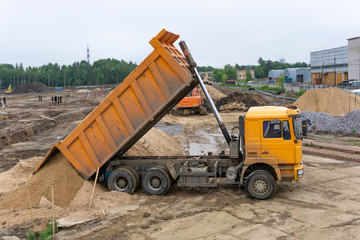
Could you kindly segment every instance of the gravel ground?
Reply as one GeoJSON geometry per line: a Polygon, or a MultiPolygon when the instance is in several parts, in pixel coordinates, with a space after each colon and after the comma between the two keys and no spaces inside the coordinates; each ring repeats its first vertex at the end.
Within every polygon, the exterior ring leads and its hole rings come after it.
{"type": "Polygon", "coordinates": [[[183,126],[179,124],[170,124],[166,122],[158,122],[154,127],[162,130],[166,132],[172,136],[178,135],[183,129],[183,126]]]}
{"type": "Polygon", "coordinates": [[[310,119],[312,125],[307,127],[309,132],[320,132],[336,134],[345,134],[347,135],[352,134],[356,134],[360,133],[360,110],[356,110],[351,112],[344,116],[340,117],[334,117],[328,114],[320,112],[316,112],[304,111],[302,112],[307,119],[310,119]]]}

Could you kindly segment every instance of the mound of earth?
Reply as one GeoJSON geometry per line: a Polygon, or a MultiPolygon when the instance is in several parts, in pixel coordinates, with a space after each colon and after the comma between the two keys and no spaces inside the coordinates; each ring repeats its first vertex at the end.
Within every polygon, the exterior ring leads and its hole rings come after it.
{"type": "MultiPolygon", "coordinates": [[[[221,92],[214,87],[209,85],[205,85],[207,90],[209,93],[211,97],[215,102],[221,99],[222,98],[226,97],[227,95],[221,92]]],[[[203,99],[207,98],[206,97],[201,88],[200,87],[200,92],[203,99]]]]}
{"type": "Polygon", "coordinates": [[[234,92],[228,96],[219,100],[215,105],[218,110],[237,110],[235,109],[236,107],[238,111],[244,111],[251,107],[256,106],[266,106],[267,102],[259,95],[243,92],[234,92]],[[229,107],[232,109],[227,109],[227,107],[229,107]]]}
{"type": "MultiPolygon", "coordinates": [[[[60,151],[52,157],[49,161],[42,166],[36,174],[31,177],[29,176],[34,169],[35,163],[39,162],[40,158],[34,159],[25,163],[20,163],[7,172],[0,174],[0,179],[12,178],[8,184],[3,184],[0,188],[0,208],[5,209],[22,209],[30,207],[28,199],[30,197],[31,203],[33,207],[39,206],[41,198],[51,199],[51,186],[54,186],[54,197],[55,205],[62,207],[83,207],[88,205],[91,193],[93,183],[89,184],[79,175],[77,171],[60,151]]],[[[182,151],[179,142],[172,137],[167,133],[159,129],[153,128],[131,148],[125,155],[141,156],[150,155],[179,155],[182,151]]],[[[109,206],[120,205],[112,202],[119,198],[124,202],[120,204],[127,203],[135,198],[119,192],[113,193],[109,193],[107,189],[98,184],[94,200],[94,207],[109,206]]]]}
{"type": "Polygon", "coordinates": [[[355,94],[344,91],[338,88],[328,88],[324,89],[309,90],[307,91],[293,104],[299,107],[303,111],[319,112],[323,112],[335,116],[342,116],[348,113],[348,112],[360,109],[360,97],[355,94]]]}
{"type": "Polygon", "coordinates": [[[32,82],[34,83],[25,84],[20,86],[15,89],[14,89],[13,93],[33,93],[31,92],[40,93],[44,93],[52,91],[53,89],[48,87],[45,85],[39,82],[32,82]]]}
{"type": "Polygon", "coordinates": [[[34,175],[23,185],[5,197],[0,203],[0,207],[8,209],[12,208],[16,209],[29,207],[28,197],[29,195],[33,206],[38,206],[42,196],[44,196],[48,199],[51,199],[51,186],[54,185],[54,201],[56,205],[63,207],[69,204],[83,184],[84,180],[77,172],[66,158],[59,152],[53,157],[34,175]]]}

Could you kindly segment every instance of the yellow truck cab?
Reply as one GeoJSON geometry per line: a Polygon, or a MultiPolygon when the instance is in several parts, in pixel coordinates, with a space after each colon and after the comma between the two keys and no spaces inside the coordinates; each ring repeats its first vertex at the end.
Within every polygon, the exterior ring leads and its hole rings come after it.
{"type": "Polygon", "coordinates": [[[246,180],[246,188],[253,188],[252,191],[264,192],[268,187],[265,181],[260,180],[252,183],[247,178],[251,177],[258,169],[262,174],[270,173],[275,180],[288,181],[300,179],[303,177],[303,168],[300,129],[301,129],[300,120],[300,109],[291,109],[286,107],[270,106],[263,107],[253,107],[249,109],[245,117],[244,132],[244,164],[241,175],[241,184],[246,180]]]}

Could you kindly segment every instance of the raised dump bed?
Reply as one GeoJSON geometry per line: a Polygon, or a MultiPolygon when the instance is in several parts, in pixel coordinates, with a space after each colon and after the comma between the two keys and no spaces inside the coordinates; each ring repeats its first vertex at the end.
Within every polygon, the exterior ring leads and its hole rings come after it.
{"type": "Polygon", "coordinates": [[[91,177],[96,170],[114,157],[122,155],[156,124],[159,120],[196,86],[198,82],[192,75],[188,68],[188,64],[185,58],[173,44],[180,36],[164,29],[149,42],[154,49],[152,53],[114,90],[61,142],[54,144],[41,163],[37,166],[36,171],[57,152],[61,151],[64,155],[86,180],[91,177]]]}

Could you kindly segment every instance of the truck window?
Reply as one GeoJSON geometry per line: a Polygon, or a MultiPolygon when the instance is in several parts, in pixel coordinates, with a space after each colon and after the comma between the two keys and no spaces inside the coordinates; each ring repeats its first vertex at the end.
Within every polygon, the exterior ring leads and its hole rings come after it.
{"type": "Polygon", "coordinates": [[[275,120],[277,121],[264,121],[263,124],[263,137],[266,138],[281,138],[281,121],[279,120],[275,120]]]}
{"type": "Polygon", "coordinates": [[[286,140],[291,140],[291,135],[290,131],[289,122],[288,120],[284,120],[283,123],[283,139],[286,140]]]}
{"type": "Polygon", "coordinates": [[[296,139],[300,140],[301,138],[300,134],[301,124],[301,120],[298,118],[293,118],[293,124],[294,132],[296,139]]]}

